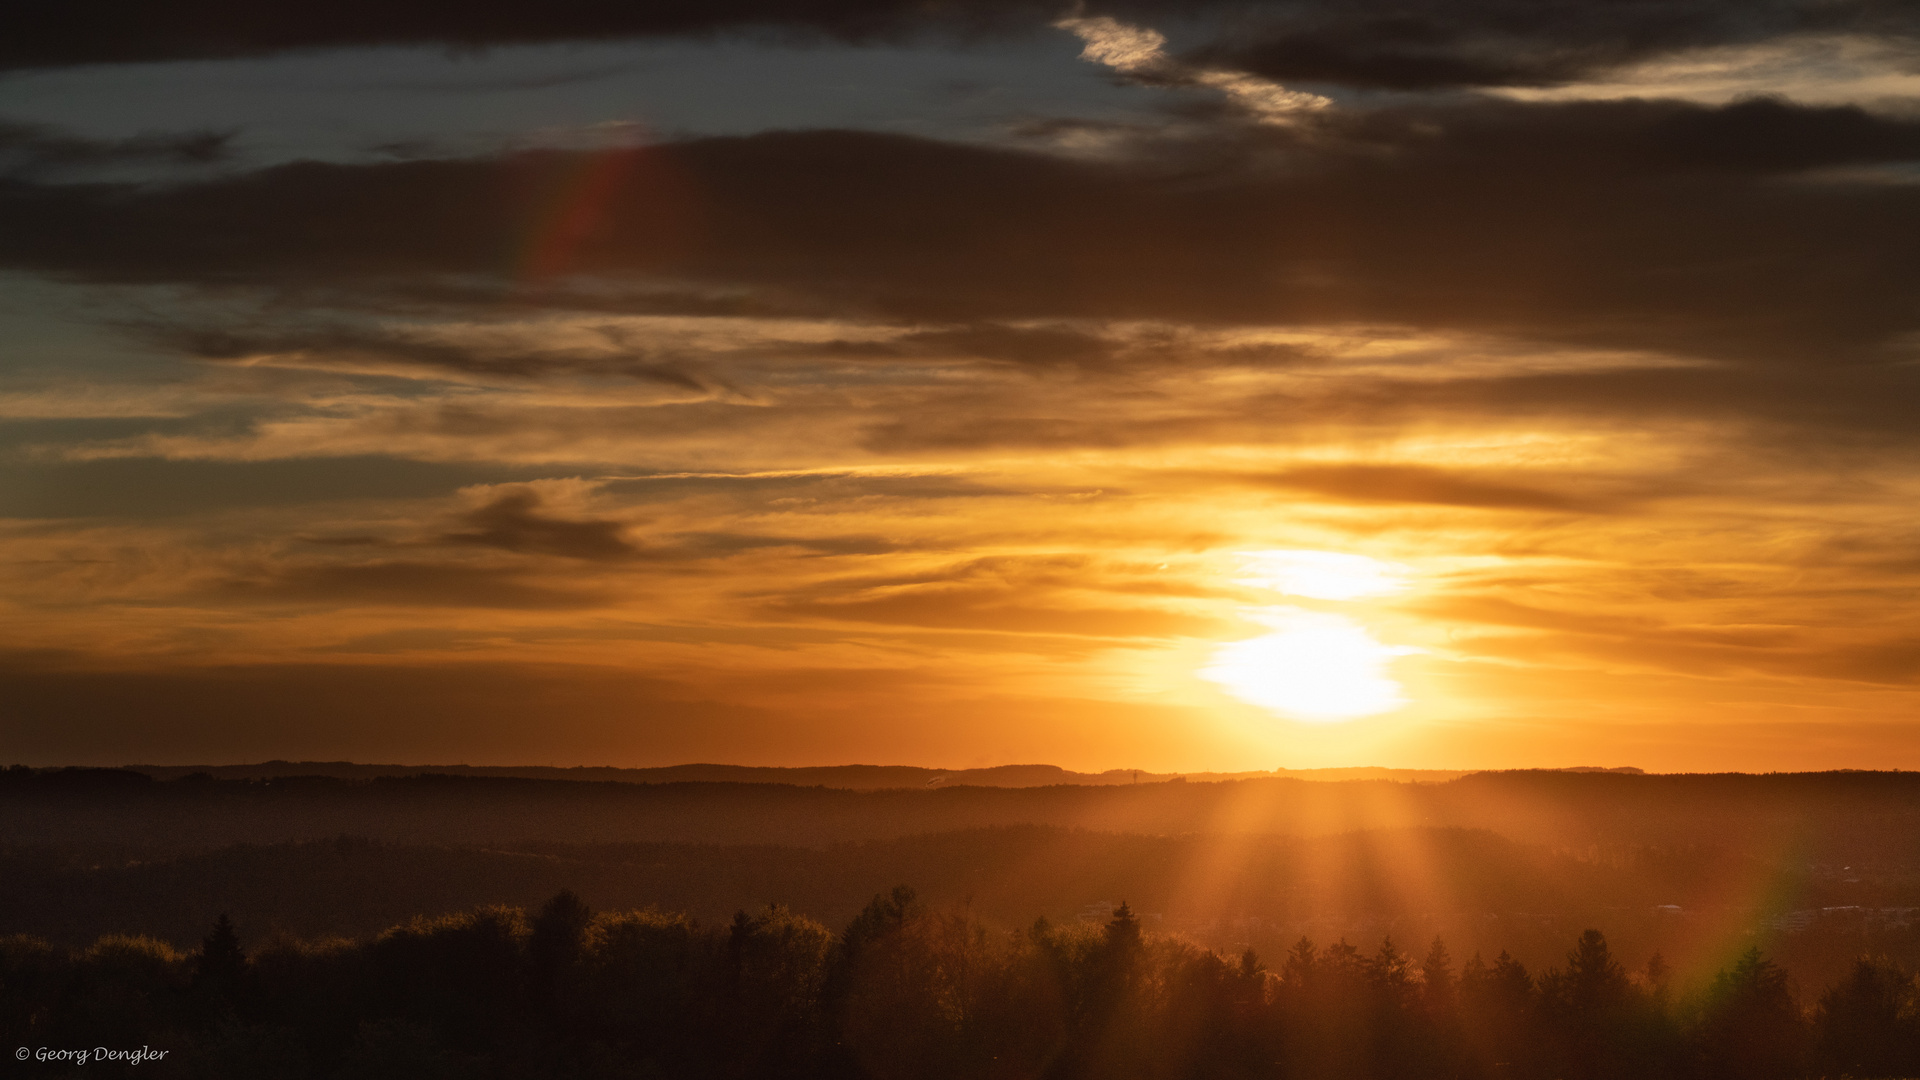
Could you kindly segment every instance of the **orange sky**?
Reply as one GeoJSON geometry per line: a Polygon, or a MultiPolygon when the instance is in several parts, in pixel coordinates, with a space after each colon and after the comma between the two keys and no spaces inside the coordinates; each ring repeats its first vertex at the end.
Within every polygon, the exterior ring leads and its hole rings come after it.
{"type": "MultiPolygon", "coordinates": [[[[1071,94],[1124,93],[1128,121],[1064,119],[1047,133],[872,129],[830,101],[807,123],[662,136],[578,119],[402,156],[248,144],[215,162],[94,133],[95,158],[57,157],[49,125],[11,143],[24,158],[0,215],[58,224],[0,243],[13,362],[0,387],[0,756],[33,763],[293,759],[586,764],[1050,763],[1086,770],[1633,765],[1660,771],[1920,767],[1913,290],[1906,240],[1920,189],[1888,179],[1920,156],[1910,97],[1860,100],[1806,59],[1793,100],[1745,101],[1747,86],[1685,83],[1685,50],[1524,92],[1370,98],[1336,81],[1298,90],[1259,66],[1192,66],[1149,27],[1094,19],[1040,28],[1005,61],[1061,81],[1060,101],[1007,76],[1035,112],[1083,108],[1071,94]]],[[[215,63],[96,71],[101,116],[215,63]]],[[[0,113],[30,114],[54,93],[38,74],[0,94],[0,113]]]]}

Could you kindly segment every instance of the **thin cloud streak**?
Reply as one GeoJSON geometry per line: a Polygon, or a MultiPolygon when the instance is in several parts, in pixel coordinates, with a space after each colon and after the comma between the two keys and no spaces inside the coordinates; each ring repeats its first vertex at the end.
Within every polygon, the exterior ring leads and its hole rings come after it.
{"type": "Polygon", "coordinates": [[[1326,108],[1333,102],[1324,96],[1287,89],[1277,83],[1240,72],[1195,66],[1177,60],[1165,51],[1166,37],[1155,30],[1129,25],[1105,16],[1063,18],[1053,25],[1076,34],[1085,43],[1082,59],[1107,66],[1132,78],[1163,86],[1198,86],[1220,91],[1237,107],[1267,123],[1286,123],[1294,114],[1326,108]]]}

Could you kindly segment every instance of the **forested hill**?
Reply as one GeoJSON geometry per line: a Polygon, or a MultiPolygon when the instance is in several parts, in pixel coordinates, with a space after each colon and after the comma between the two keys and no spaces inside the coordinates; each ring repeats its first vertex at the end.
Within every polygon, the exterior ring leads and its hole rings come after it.
{"type": "Polygon", "coordinates": [[[916,789],[943,786],[1032,787],[1066,784],[1105,785],[1164,782],[1177,778],[1201,781],[1279,777],[1327,781],[1364,779],[1409,782],[1442,782],[1470,774],[1471,770],[1435,770],[1362,767],[1223,773],[1156,773],[1140,770],[1116,769],[1098,773],[1075,772],[1052,765],[1028,764],[958,769],[865,765],[791,767],[691,764],[648,768],[525,766],[417,765],[271,761],[244,765],[131,765],[124,768],[167,781],[201,772],[219,779],[267,779],[296,776],[321,776],[349,779],[413,776],[423,774],[659,784],[685,782],[763,783],[834,787],[853,790],[916,789]]]}
{"type": "Polygon", "coordinates": [[[1237,833],[1321,834],[1364,829],[1419,827],[1485,828],[1522,842],[1583,849],[1709,847],[1838,866],[1920,867],[1920,772],[1660,775],[1542,771],[1474,774],[1443,783],[1311,782],[1288,778],[1009,788],[966,786],[872,790],[713,782],[652,784],[437,775],[351,779],[317,776],[228,781],[201,774],[162,781],[128,770],[30,770],[16,767],[0,773],[0,843],[93,842],[164,850],[352,835],[414,843],[494,843],[514,841],[763,843],[813,845],[1004,825],[1033,824],[1159,835],[1237,833]]]}

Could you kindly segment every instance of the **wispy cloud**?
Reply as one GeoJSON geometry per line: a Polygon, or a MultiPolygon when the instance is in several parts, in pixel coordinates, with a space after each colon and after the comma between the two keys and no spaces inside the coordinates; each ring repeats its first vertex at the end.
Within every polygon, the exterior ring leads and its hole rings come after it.
{"type": "Polygon", "coordinates": [[[1085,43],[1081,59],[1111,67],[1115,71],[1156,85],[1204,87],[1222,92],[1238,108],[1269,123],[1286,123],[1294,114],[1322,109],[1333,103],[1327,97],[1288,89],[1269,80],[1240,71],[1198,66],[1177,59],[1166,51],[1166,36],[1154,30],[1127,24],[1106,16],[1072,15],[1059,20],[1053,25],[1076,34],[1085,43]]]}

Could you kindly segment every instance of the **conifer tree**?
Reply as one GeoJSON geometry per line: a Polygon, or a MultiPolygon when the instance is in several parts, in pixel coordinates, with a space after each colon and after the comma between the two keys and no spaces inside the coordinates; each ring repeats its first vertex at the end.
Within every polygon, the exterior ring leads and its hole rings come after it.
{"type": "Polygon", "coordinates": [[[1420,968],[1422,977],[1421,990],[1422,1001],[1430,1013],[1439,1014],[1449,1011],[1454,1005],[1456,994],[1456,981],[1450,956],[1442,939],[1436,935],[1420,968]]]}

